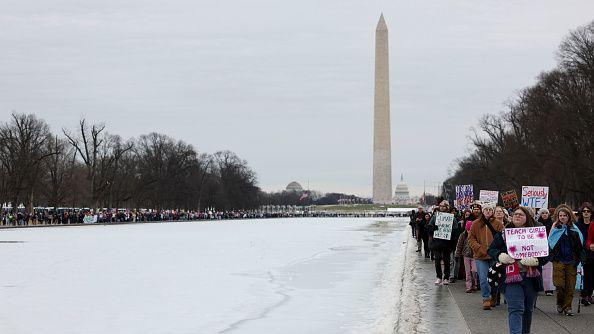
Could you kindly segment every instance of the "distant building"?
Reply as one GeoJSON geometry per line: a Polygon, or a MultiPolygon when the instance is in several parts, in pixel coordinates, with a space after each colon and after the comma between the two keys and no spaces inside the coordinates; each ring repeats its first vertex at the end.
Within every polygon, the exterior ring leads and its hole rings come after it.
{"type": "Polygon", "coordinates": [[[412,200],[411,199],[410,194],[407,183],[403,180],[403,175],[401,175],[401,180],[396,187],[393,200],[394,204],[401,205],[408,205],[412,204],[412,200]]]}
{"type": "Polygon", "coordinates": [[[297,182],[293,181],[286,186],[286,191],[289,192],[297,192],[299,193],[303,191],[303,187],[297,182]]]}

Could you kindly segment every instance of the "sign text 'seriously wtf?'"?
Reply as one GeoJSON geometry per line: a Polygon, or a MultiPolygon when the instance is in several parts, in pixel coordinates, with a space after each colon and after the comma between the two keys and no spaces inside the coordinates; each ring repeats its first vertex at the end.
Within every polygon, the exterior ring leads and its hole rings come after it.
{"type": "Polygon", "coordinates": [[[549,187],[541,186],[522,186],[522,193],[521,206],[535,208],[548,208],[548,201],[549,187]]]}

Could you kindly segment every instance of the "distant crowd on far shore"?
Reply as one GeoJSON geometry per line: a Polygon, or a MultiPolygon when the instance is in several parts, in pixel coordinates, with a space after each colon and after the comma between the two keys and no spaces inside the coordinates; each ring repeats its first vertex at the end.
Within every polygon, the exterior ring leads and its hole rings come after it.
{"type": "Polygon", "coordinates": [[[68,225],[101,223],[105,224],[110,223],[130,223],[153,222],[182,221],[207,220],[234,219],[259,218],[263,218],[263,214],[253,211],[245,211],[241,210],[223,211],[210,210],[200,211],[168,210],[124,210],[106,209],[100,210],[94,215],[90,209],[65,209],[61,210],[36,210],[33,212],[28,212],[23,210],[15,213],[9,210],[4,210],[0,211],[0,226],[11,226],[15,227],[22,226],[57,225],[68,225]]]}
{"type": "Polygon", "coordinates": [[[99,209],[96,214],[90,208],[35,208],[32,212],[21,208],[15,212],[9,208],[0,209],[0,227],[17,227],[65,225],[102,224],[114,224],[156,222],[221,220],[238,219],[289,218],[295,217],[338,218],[375,218],[398,217],[406,216],[409,212],[403,211],[394,212],[386,211],[361,212],[339,211],[313,211],[306,209],[299,209],[286,207],[288,209],[281,209],[229,210],[206,209],[198,211],[176,210],[134,209],[99,209]]]}

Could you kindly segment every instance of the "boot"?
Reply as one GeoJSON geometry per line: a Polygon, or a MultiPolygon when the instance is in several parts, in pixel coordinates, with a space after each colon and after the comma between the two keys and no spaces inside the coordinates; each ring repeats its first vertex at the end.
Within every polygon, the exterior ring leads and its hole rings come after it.
{"type": "Polygon", "coordinates": [[[492,307],[499,306],[500,306],[501,293],[500,295],[499,291],[491,296],[492,305],[491,305],[492,307]]]}
{"type": "Polygon", "coordinates": [[[488,298],[483,300],[483,310],[491,310],[491,298],[488,298]]]}

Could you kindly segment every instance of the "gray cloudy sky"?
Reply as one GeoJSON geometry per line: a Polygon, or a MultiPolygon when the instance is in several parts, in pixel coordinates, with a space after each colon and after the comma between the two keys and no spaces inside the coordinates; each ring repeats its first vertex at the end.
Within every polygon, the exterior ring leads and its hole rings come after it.
{"type": "Polygon", "coordinates": [[[594,0],[475,1],[463,0],[401,1],[307,0],[293,1],[263,0],[241,1],[203,0],[56,0],[52,1],[0,0],[0,111],[5,121],[12,111],[36,114],[47,121],[56,133],[62,127],[74,128],[81,115],[94,122],[106,122],[110,131],[126,138],[154,131],[164,133],[193,144],[201,153],[229,149],[248,161],[264,190],[278,190],[294,179],[317,190],[371,195],[374,31],[381,10],[390,29],[393,169],[394,187],[402,172],[414,193],[421,193],[424,179],[431,190],[446,177],[454,159],[466,153],[468,132],[482,114],[499,112],[516,90],[531,84],[539,73],[555,66],[554,52],[565,33],[594,19],[594,0]]]}

